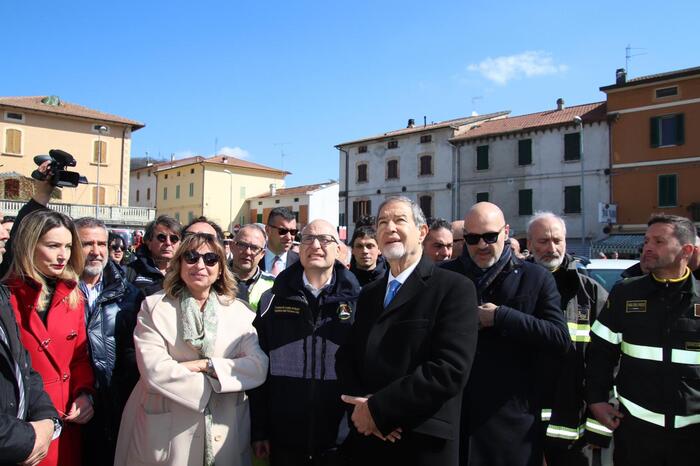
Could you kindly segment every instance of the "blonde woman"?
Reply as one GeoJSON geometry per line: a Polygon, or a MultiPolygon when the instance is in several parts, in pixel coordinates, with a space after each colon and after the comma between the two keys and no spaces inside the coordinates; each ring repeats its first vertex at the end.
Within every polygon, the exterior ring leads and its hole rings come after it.
{"type": "Polygon", "coordinates": [[[30,354],[33,368],[42,376],[45,389],[63,420],[61,436],[52,442],[47,455],[40,465],[81,465],[81,425],[89,421],[93,414],[92,400],[94,379],[88,353],[82,296],[77,285],[84,263],[80,241],[72,221],[63,214],[48,210],[39,210],[28,215],[16,226],[17,230],[13,236],[14,258],[5,281],[10,291],[10,300],[19,325],[22,343],[30,354]]]}
{"type": "Polygon", "coordinates": [[[141,376],[128,401],[122,417],[114,465],[139,465],[155,463],[169,465],[249,465],[251,461],[248,400],[244,391],[261,385],[266,378],[268,359],[258,344],[257,334],[252,324],[255,314],[242,302],[235,299],[236,284],[226,264],[223,248],[214,236],[198,233],[185,237],[174,256],[164,281],[164,291],[146,298],[138,315],[134,338],[137,362],[141,376]]]}

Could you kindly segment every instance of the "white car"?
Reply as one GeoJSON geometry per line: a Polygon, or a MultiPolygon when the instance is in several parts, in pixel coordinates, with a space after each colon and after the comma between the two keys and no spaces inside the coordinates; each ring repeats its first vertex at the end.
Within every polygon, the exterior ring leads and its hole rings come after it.
{"type": "Polygon", "coordinates": [[[608,292],[612,289],[613,285],[622,279],[621,275],[623,271],[636,264],[640,261],[636,260],[619,259],[591,259],[589,263],[585,265],[586,274],[600,283],[608,292]]]}

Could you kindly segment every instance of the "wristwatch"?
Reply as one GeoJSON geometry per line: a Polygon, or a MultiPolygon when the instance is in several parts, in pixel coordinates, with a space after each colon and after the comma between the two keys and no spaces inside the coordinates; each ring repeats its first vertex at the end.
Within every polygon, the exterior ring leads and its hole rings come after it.
{"type": "Polygon", "coordinates": [[[217,378],[216,372],[212,361],[211,358],[207,358],[206,367],[206,374],[211,377],[216,378],[217,378]]]}
{"type": "Polygon", "coordinates": [[[58,418],[54,417],[53,418],[49,418],[53,421],[54,431],[51,440],[54,440],[60,436],[62,429],[63,422],[58,418]]]}

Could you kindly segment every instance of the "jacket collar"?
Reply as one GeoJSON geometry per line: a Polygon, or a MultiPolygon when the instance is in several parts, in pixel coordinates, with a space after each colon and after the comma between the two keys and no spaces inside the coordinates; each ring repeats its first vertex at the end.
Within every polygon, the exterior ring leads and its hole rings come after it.
{"type": "MultiPolygon", "coordinates": [[[[354,275],[340,262],[336,261],[333,268],[333,277],[329,286],[320,296],[325,296],[325,302],[351,301],[356,300],[359,295],[360,287],[354,275]]],[[[283,297],[299,296],[304,294],[304,285],[302,276],[303,272],[303,267],[300,261],[286,268],[276,278],[271,292],[276,296],[283,297]]]]}
{"type": "MultiPolygon", "coordinates": [[[[430,259],[423,256],[419,261],[415,269],[398,290],[396,295],[386,309],[379,315],[380,320],[391,314],[391,311],[405,304],[427,287],[427,281],[432,275],[436,266],[430,259]]],[[[388,272],[385,277],[380,282],[384,285],[376,288],[382,296],[386,290],[388,279],[388,272]]]]}

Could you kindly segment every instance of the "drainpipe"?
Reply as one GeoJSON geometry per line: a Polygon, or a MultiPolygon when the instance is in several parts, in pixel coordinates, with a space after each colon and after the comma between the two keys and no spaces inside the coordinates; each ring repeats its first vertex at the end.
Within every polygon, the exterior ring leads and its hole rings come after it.
{"type": "Polygon", "coordinates": [[[349,152],[340,148],[338,148],[339,151],[345,154],[345,172],[346,176],[345,183],[345,207],[344,211],[345,215],[345,220],[346,234],[349,234],[349,188],[349,152]]]}
{"type": "Polygon", "coordinates": [[[123,183],[124,171],[125,147],[125,136],[128,126],[125,126],[122,133],[121,144],[120,170],[119,197],[119,205],[123,207],[123,199],[124,187],[123,183]]]}
{"type": "Polygon", "coordinates": [[[449,141],[448,142],[452,147],[452,183],[451,196],[452,200],[451,211],[452,220],[455,220],[459,219],[459,183],[458,185],[460,169],[460,144],[456,144],[449,141]]]}

